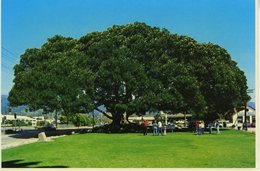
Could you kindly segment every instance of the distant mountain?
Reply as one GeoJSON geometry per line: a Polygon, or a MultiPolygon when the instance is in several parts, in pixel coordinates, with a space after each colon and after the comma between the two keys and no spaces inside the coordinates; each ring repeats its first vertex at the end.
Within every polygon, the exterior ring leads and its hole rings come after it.
{"type": "MultiPolygon", "coordinates": [[[[43,114],[43,110],[40,109],[40,110],[29,112],[30,111],[26,112],[25,110],[27,106],[17,106],[19,107],[12,108],[12,113],[17,113],[18,115],[29,116],[33,116],[31,117],[38,116],[42,116],[43,114]]],[[[8,109],[9,106],[8,95],[1,95],[1,114],[9,114],[8,109]]],[[[103,105],[98,108],[104,111],[106,111],[106,109],[103,105]]],[[[96,114],[101,113],[99,112],[95,110],[94,109],[94,114],[96,114]]],[[[53,114],[48,114],[51,115],[53,114]]]]}
{"type": "MultiPolygon", "coordinates": [[[[8,107],[9,109],[9,106],[8,95],[1,95],[1,113],[4,114],[9,114],[8,107]]],[[[12,108],[12,113],[17,113],[18,115],[27,108],[25,107],[27,106],[17,106],[19,107],[12,108]]]]}
{"type": "MultiPolygon", "coordinates": [[[[106,112],[106,109],[104,105],[102,105],[97,108],[100,109],[102,111],[106,112]]],[[[88,113],[91,114],[94,112],[94,114],[99,114],[100,112],[96,110],[93,110],[95,111],[88,113]]]]}

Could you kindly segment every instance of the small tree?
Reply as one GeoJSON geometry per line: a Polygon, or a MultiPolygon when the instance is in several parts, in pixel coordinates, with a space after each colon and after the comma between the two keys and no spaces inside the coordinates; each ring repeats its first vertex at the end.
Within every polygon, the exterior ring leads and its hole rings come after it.
{"type": "Polygon", "coordinates": [[[74,122],[72,123],[76,126],[83,126],[90,125],[91,122],[89,117],[84,114],[75,114],[72,121],[74,122]]]}

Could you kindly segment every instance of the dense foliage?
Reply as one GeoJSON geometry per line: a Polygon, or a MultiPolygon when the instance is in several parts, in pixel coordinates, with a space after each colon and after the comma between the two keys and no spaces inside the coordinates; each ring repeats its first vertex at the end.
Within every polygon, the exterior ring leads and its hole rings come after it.
{"type": "Polygon", "coordinates": [[[227,113],[235,107],[239,106],[250,99],[246,92],[247,88],[246,78],[243,72],[239,69],[226,50],[217,45],[210,43],[199,43],[189,37],[172,34],[167,30],[149,26],[143,23],[134,23],[121,26],[113,26],[102,32],[92,32],[78,39],[68,38],[61,36],[55,36],[49,39],[41,48],[27,49],[21,57],[20,64],[15,66],[15,73],[14,86],[9,95],[9,100],[12,106],[23,105],[28,105],[33,109],[41,108],[47,111],[62,111],[66,113],[89,112],[95,109],[101,112],[106,116],[113,120],[112,124],[114,129],[118,131],[124,112],[127,117],[133,114],[144,115],[150,111],[166,111],[191,113],[196,118],[201,118],[208,120],[216,118],[218,113],[227,113]],[[97,107],[105,105],[106,111],[102,111],[97,107]]]}
{"type": "MultiPolygon", "coordinates": [[[[77,113],[77,114],[72,115],[74,116],[69,116],[69,118],[66,117],[68,116],[61,116],[60,119],[60,123],[62,124],[66,124],[71,123],[75,125],[76,126],[89,126],[93,125],[93,120],[91,116],[88,116],[84,114],[77,113]]],[[[95,119],[94,122],[96,121],[95,119]]]]}

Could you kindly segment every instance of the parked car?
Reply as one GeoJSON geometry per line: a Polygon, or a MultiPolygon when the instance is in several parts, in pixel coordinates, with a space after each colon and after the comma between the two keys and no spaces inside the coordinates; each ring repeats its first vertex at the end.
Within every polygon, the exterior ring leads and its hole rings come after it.
{"type": "Polygon", "coordinates": [[[226,127],[231,128],[233,125],[234,124],[227,120],[225,121],[226,123],[226,127]]]}
{"type": "Polygon", "coordinates": [[[246,127],[251,127],[251,123],[247,122],[248,123],[243,123],[243,129],[246,125],[246,127]]]}
{"type": "MultiPolygon", "coordinates": [[[[233,123],[229,122],[231,121],[225,120],[220,120],[219,123],[219,127],[227,128],[228,127],[229,128],[233,126],[233,123]]],[[[216,122],[215,120],[214,125],[216,128],[216,122]]]]}
{"type": "Polygon", "coordinates": [[[57,130],[55,129],[57,128],[52,125],[47,125],[45,126],[36,126],[35,129],[43,131],[52,131],[57,130]]]}

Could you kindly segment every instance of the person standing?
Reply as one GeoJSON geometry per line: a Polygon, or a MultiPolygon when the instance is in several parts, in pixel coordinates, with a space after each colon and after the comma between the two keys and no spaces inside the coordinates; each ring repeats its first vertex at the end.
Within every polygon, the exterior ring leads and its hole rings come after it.
{"type": "Polygon", "coordinates": [[[204,134],[205,126],[203,119],[201,122],[201,134],[203,135],[204,134]]]}
{"type": "Polygon", "coordinates": [[[175,124],[176,124],[175,120],[173,120],[172,127],[172,132],[176,131],[175,130],[175,124]]]}
{"type": "Polygon", "coordinates": [[[198,135],[201,135],[201,129],[202,131],[201,126],[202,126],[201,123],[202,125],[201,121],[198,121],[198,135]]]}
{"type": "Polygon", "coordinates": [[[158,136],[159,134],[163,135],[162,128],[162,123],[159,119],[158,124],[158,136]]]}
{"type": "Polygon", "coordinates": [[[143,122],[143,132],[144,136],[147,135],[147,130],[148,122],[149,121],[145,120],[143,122]]]}
{"type": "Polygon", "coordinates": [[[217,134],[220,134],[219,127],[220,125],[218,119],[216,123],[217,134]]]}
{"type": "Polygon", "coordinates": [[[169,128],[172,133],[173,133],[173,123],[169,122],[168,123],[167,127],[169,128]]]}
{"type": "Polygon", "coordinates": [[[167,125],[165,124],[163,124],[163,135],[166,136],[167,129],[167,125]]]}
{"type": "Polygon", "coordinates": [[[213,124],[210,120],[209,126],[208,124],[209,128],[209,134],[212,134],[212,130],[213,124]]]}
{"type": "Polygon", "coordinates": [[[157,129],[158,125],[156,121],[153,121],[153,135],[158,135],[158,127],[157,129]]]}
{"type": "Polygon", "coordinates": [[[196,121],[195,124],[195,134],[197,132],[198,135],[199,133],[199,121],[196,121]]]}

